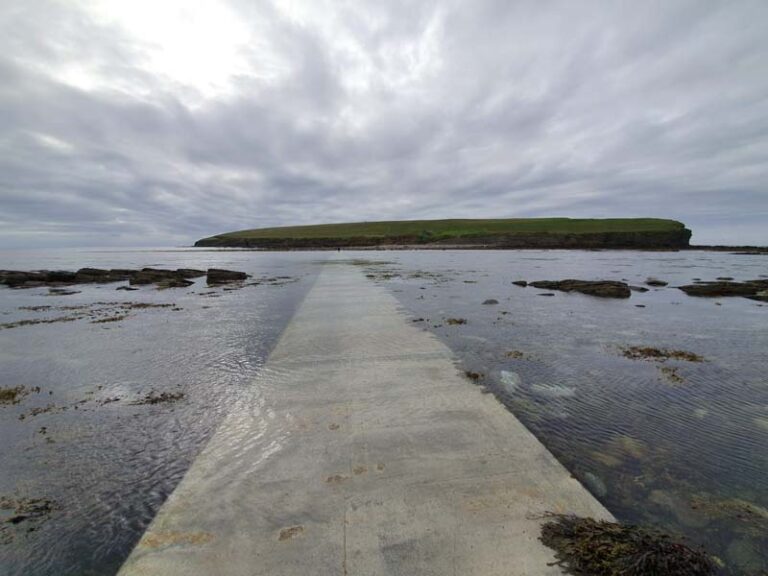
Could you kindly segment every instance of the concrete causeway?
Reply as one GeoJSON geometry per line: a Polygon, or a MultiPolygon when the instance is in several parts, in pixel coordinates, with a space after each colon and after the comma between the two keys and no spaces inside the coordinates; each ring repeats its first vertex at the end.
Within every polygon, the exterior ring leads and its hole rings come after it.
{"type": "Polygon", "coordinates": [[[122,568],[119,576],[391,575],[414,576],[532,576],[561,574],[551,551],[538,541],[542,513],[550,511],[612,519],[610,515],[497,399],[463,377],[446,345],[410,321],[391,294],[364,277],[359,266],[329,261],[283,334],[247,398],[227,417],[163,507],[122,568]]]}

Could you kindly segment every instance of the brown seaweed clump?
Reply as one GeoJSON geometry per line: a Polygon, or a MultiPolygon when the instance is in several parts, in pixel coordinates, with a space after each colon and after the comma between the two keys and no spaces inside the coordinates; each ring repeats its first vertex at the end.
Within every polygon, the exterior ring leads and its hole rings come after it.
{"type": "Polygon", "coordinates": [[[622,352],[625,357],[632,359],[647,359],[660,361],[664,361],[668,359],[672,359],[693,362],[704,362],[704,357],[691,352],[676,350],[669,350],[650,347],[632,346],[634,347],[623,348],[622,352]]]}
{"type": "Polygon", "coordinates": [[[151,405],[174,402],[184,398],[184,393],[182,392],[175,393],[165,392],[158,394],[154,391],[149,391],[151,392],[141,399],[131,403],[137,405],[151,405]]]}
{"type": "Polygon", "coordinates": [[[647,528],[567,515],[552,515],[550,520],[542,525],[540,540],[556,552],[557,564],[570,574],[588,576],[707,576],[716,574],[716,567],[710,558],[701,550],[693,549],[663,533],[647,528]]]}
{"type": "Polygon", "coordinates": [[[24,386],[18,386],[14,387],[0,387],[0,405],[5,404],[17,404],[23,396],[28,393],[24,386]]]}

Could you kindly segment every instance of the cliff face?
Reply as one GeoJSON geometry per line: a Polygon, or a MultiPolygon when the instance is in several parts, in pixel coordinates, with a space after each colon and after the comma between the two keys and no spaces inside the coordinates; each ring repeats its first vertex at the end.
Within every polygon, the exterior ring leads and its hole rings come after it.
{"type": "Polygon", "coordinates": [[[550,248],[555,249],[592,249],[596,248],[619,249],[671,249],[688,248],[691,235],[690,230],[683,228],[678,230],[637,232],[616,232],[565,234],[548,233],[454,237],[442,239],[432,239],[428,242],[417,236],[363,237],[329,238],[254,238],[230,236],[216,236],[200,240],[195,243],[195,247],[231,247],[269,249],[316,249],[387,246],[403,245],[428,247],[446,245],[473,248],[504,249],[550,248]]]}

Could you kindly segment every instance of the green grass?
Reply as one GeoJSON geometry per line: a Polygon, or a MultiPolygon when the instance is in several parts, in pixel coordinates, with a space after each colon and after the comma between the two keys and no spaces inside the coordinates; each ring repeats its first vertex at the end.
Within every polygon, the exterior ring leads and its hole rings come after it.
{"type": "Polygon", "coordinates": [[[218,235],[213,238],[224,239],[246,238],[251,239],[303,239],[404,237],[409,236],[433,239],[499,235],[537,234],[543,233],[558,234],[576,234],[618,232],[658,232],[682,230],[685,226],[680,222],[671,220],[650,218],[613,219],[530,218],[526,219],[462,219],[365,222],[267,228],[244,230],[218,235]]]}

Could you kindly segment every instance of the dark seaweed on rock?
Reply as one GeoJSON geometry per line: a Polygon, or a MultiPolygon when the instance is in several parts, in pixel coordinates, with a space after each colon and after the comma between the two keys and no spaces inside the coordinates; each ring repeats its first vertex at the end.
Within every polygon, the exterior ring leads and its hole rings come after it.
{"type": "MultiPolygon", "coordinates": [[[[151,268],[144,268],[140,270],[118,269],[81,268],[75,272],[67,271],[22,271],[0,270],[0,285],[6,285],[12,288],[29,288],[45,286],[66,286],[76,284],[102,284],[127,281],[132,285],[163,284],[167,287],[183,287],[191,285],[190,279],[206,275],[205,271],[190,269],[167,270],[151,268]]],[[[59,291],[60,296],[77,292],[71,291],[59,291]]],[[[58,289],[54,288],[50,291],[55,294],[58,289]]]]}
{"type": "Polygon", "coordinates": [[[679,360],[691,362],[703,362],[704,358],[697,354],[690,352],[679,350],[672,350],[649,347],[634,346],[622,349],[622,353],[626,358],[633,359],[644,359],[662,361],[669,359],[679,360]]]}
{"type": "Polygon", "coordinates": [[[723,297],[740,296],[762,301],[768,301],[768,280],[762,279],[750,280],[752,281],[740,282],[721,281],[711,282],[701,282],[694,284],[681,286],[678,288],[690,296],[705,297],[723,297]]]}
{"type": "Polygon", "coordinates": [[[647,528],[567,515],[553,515],[551,520],[542,525],[540,540],[556,552],[557,564],[571,574],[589,576],[705,576],[717,574],[715,565],[705,553],[673,539],[669,535],[647,528]]]}
{"type": "Polygon", "coordinates": [[[621,298],[629,298],[631,294],[630,286],[624,282],[603,280],[597,281],[590,281],[570,279],[559,281],[539,281],[531,282],[530,285],[537,288],[570,292],[574,291],[598,297],[621,298]]]}

